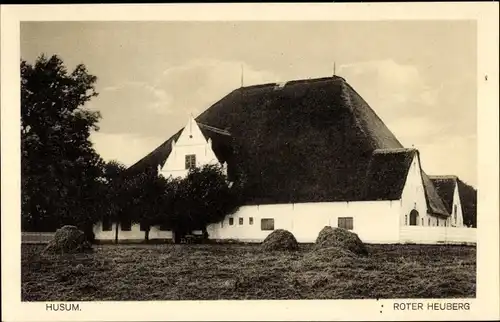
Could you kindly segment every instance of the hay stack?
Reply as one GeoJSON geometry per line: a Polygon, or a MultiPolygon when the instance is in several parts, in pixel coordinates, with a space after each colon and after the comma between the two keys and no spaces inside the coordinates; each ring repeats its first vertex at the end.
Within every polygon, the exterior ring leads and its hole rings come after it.
{"type": "Polygon", "coordinates": [[[84,252],[91,249],[90,243],[86,240],[84,232],[80,230],[75,226],[66,225],[56,231],[54,235],[54,239],[50,241],[46,248],[44,249],[43,253],[75,253],[84,252]]]}
{"type": "Polygon", "coordinates": [[[289,251],[298,250],[298,245],[297,241],[291,232],[283,229],[278,229],[269,234],[266,238],[261,245],[262,249],[266,251],[280,251],[282,250],[289,251]]]}
{"type": "Polygon", "coordinates": [[[357,255],[348,250],[338,247],[329,247],[323,248],[317,247],[306,253],[300,261],[300,265],[301,265],[307,269],[318,269],[323,270],[334,267],[335,268],[342,268],[353,267],[355,263],[359,261],[357,255]]]}
{"type": "Polygon", "coordinates": [[[327,247],[321,248],[319,247],[314,249],[308,254],[318,259],[324,259],[337,258],[341,259],[350,258],[355,258],[358,256],[357,255],[349,250],[339,247],[327,247]]]}
{"type": "Polygon", "coordinates": [[[357,255],[367,255],[368,252],[364,244],[360,239],[357,234],[341,228],[333,228],[329,226],[325,226],[320,232],[316,240],[315,248],[324,248],[337,247],[351,252],[357,255]]]}

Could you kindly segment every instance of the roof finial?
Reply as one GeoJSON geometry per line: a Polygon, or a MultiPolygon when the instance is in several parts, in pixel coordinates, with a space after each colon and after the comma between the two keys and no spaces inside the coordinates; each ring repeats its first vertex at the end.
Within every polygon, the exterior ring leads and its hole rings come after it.
{"type": "Polygon", "coordinates": [[[243,62],[241,65],[241,87],[243,87],[244,83],[244,71],[243,62]]]}
{"type": "Polygon", "coordinates": [[[334,60],[333,65],[333,76],[336,76],[336,63],[334,60]]]}
{"type": "Polygon", "coordinates": [[[193,113],[191,111],[190,116],[190,120],[189,124],[190,128],[190,134],[192,134],[192,123],[194,119],[193,117],[193,113]]]}

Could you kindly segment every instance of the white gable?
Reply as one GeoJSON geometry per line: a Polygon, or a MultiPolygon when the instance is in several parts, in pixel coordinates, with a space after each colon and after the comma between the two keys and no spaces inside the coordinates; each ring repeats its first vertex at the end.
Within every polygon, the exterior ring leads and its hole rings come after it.
{"type": "Polygon", "coordinates": [[[418,216],[416,224],[418,226],[427,226],[428,224],[427,206],[424,188],[421,173],[421,167],[417,153],[415,154],[408,171],[405,185],[402,192],[401,201],[401,214],[400,221],[401,225],[410,225],[410,213],[414,210],[418,211],[418,216]]]}
{"type": "Polygon", "coordinates": [[[461,201],[457,183],[455,183],[453,199],[453,203],[451,211],[451,222],[452,226],[459,227],[463,227],[463,215],[461,201]]]}
{"type": "Polygon", "coordinates": [[[206,144],[207,142],[197,123],[192,116],[188,122],[182,132],[180,136],[175,144],[178,146],[195,145],[206,144]]]}
{"type": "Polygon", "coordinates": [[[220,163],[212,149],[212,144],[211,139],[206,139],[195,120],[191,117],[177,140],[172,142],[172,149],[163,167],[164,168],[159,168],[159,173],[166,177],[182,177],[186,176],[189,170],[186,165],[186,160],[187,158],[195,162],[198,167],[209,164],[215,164],[220,163]]]}

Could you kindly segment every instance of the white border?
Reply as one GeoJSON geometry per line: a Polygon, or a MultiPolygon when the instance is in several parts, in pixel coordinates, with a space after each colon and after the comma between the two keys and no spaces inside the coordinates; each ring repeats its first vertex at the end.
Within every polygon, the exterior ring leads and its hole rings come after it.
{"type": "MultiPolygon", "coordinates": [[[[304,4],[229,4],[111,5],[1,6],[1,110],[2,218],[2,321],[66,321],[79,320],[94,321],[117,320],[123,321],[218,320],[230,321],[313,320],[470,320],[499,318],[499,242],[498,137],[498,92],[499,28],[498,3],[494,2],[478,3],[304,4]],[[455,20],[459,19],[476,20],[478,29],[478,211],[478,258],[477,299],[465,301],[472,303],[470,311],[393,311],[389,308],[395,301],[359,300],[289,301],[215,301],[193,302],[182,301],[146,302],[80,302],[81,312],[45,312],[45,303],[20,303],[20,208],[19,101],[19,70],[20,48],[19,21],[123,21],[143,21],[194,20],[202,21],[231,20],[290,20],[333,20],[354,21],[397,20],[455,20]],[[488,82],[483,78],[488,74],[488,82]]],[[[408,302],[422,302],[415,299],[408,302]]]]}

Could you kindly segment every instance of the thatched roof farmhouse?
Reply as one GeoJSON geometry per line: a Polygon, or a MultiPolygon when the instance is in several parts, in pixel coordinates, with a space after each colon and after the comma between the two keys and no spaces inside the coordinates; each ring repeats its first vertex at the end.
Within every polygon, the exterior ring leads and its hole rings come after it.
{"type": "MultiPolygon", "coordinates": [[[[462,240],[476,238],[469,233],[457,235],[441,230],[452,226],[459,228],[475,206],[469,203],[460,211],[454,210],[455,206],[462,208],[461,197],[452,198],[445,184],[430,178],[422,168],[418,149],[404,147],[369,105],[342,77],[334,77],[300,80],[243,87],[234,90],[207,109],[159,146],[128,169],[127,173],[132,174],[144,171],[158,171],[158,175],[183,177],[191,166],[215,162],[222,163],[230,181],[243,183],[243,205],[237,213],[208,228],[211,238],[262,241],[275,229],[289,230],[299,242],[314,241],[319,231],[326,226],[333,226],[355,231],[366,242],[436,242],[453,239],[462,240]],[[434,233],[421,233],[421,227],[432,227],[434,233]],[[409,226],[421,226],[414,229],[409,226]]],[[[456,180],[457,191],[470,191],[461,181],[456,180]]],[[[152,235],[166,236],[172,233],[159,230],[152,235]]],[[[102,238],[108,238],[105,231],[102,238]]]]}

